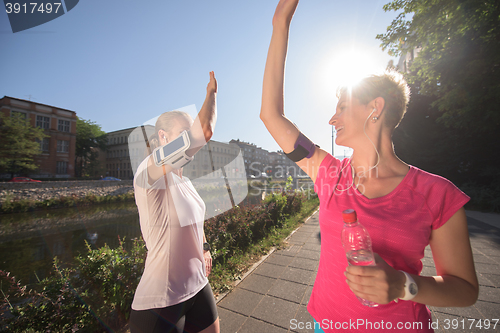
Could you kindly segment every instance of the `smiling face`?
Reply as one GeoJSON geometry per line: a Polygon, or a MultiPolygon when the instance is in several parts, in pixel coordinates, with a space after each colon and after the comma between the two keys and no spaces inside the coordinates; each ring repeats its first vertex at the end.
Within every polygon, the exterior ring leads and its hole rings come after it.
{"type": "Polygon", "coordinates": [[[337,133],[335,141],[337,145],[340,145],[353,148],[353,146],[361,139],[366,139],[363,129],[367,118],[373,110],[369,110],[368,105],[361,104],[356,98],[351,98],[349,94],[344,94],[339,100],[336,108],[336,112],[329,122],[330,125],[335,126],[337,133]]]}

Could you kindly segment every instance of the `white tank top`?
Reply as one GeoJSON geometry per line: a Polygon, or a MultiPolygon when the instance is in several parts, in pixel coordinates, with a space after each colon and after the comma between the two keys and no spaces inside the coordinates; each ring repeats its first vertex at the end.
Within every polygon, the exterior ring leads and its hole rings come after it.
{"type": "Polygon", "coordinates": [[[148,251],[144,272],[136,291],[132,305],[133,310],[142,310],[166,307],[180,303],[192,297],[208,283],[205,273],[205,267],[203,255],[203,226],[205,210],[205,204],[187,177],[179,177],[173,173],[169,173],[150,185],[148,181],[147,164],[149,156],[139,166],[134,178],[134,185],[135,199],[139,214],[141,230],[148,251]]]}

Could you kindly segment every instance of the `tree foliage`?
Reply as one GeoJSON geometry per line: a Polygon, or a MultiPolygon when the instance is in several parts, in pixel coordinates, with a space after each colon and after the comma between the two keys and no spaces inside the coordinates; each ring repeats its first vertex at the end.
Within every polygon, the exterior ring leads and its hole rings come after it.
{"type": "Polygon", "coordinates": [[[0,173],[10,173],[12,177],[16,174],[21,174],[38,169],[38,166],[34,161],[34,156],[41,154],[40,145],[40,141],[47,137],[44,133],[43,129],[36,127],[32,127],[27,119],[21,114],[13,112],[10,117],[0,113],[0,173]]]}
{"type": "MultiPolygon", "coordinates": [[[[412,94],[407,114],[393,136],[397,155],[407,162],[450,179],[463,188],[483,198],[490,197],[492,193],[500,194],[500,181],[497,175],[500,171],[500,156],[498,152],[500,113],[497,106],[500,102],[500,2],[496,0],[394,0],[384,6],[384,10],[399,12],[385,33],[377,36],[382,42],[381,47],[392,55],[404,55],[408,52],[419,50],[409,66],[409,71],[404,74],[411,88],[412,94]]],[[[480,206],[500,210],[499,200],[490,200],[489,204],[480,206]]]]}
{"type": "Polygon", "coordinates": [[[493,0],[396,0],[384,6],[385,11],[401,11],[388,28],[387,33],[376,36],[382,41],[382,49],[388,49],[390,54],[399,55],[416,48],[422,49],[413,62],[406,78],[418,94],[435,97],[433,104],[441,113],[440,120],[448,127],[454,127],[480,134],[497,129],[500,124],[500,113],[497,109],[500,99],[500,2],[493,0]],[[411,19],[406,18],[412,15],[411,19]]]}
{"type": "Polygon", "coordinates": [[[76,161],[75,165],[77,166],[76,173],[78,177],[94,175],[98,168],[99,149],[104,152],[107,147],[107,137],[106,132],[102,131],[101,126],[90,120],[85,120],[77,117],[76,136],[76,149],[75,153],[76,161]]]}

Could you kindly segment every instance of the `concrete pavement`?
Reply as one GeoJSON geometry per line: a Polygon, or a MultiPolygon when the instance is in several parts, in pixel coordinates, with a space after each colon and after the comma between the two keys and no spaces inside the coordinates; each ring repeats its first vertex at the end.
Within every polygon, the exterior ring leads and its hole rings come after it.
{"type": "MultiPolygon", "coordinates": [[[[319,225],[317,211],[298,229],[290,237],[286,248],[273,252],[251,270],[231,292],[217,302],[222,333],[238,333],[254,332],[258,333],[313,332],[313,330],[299,329],[290,323],[313,322],[306,308],[315,278],[320,256],[319,225]]],[[[500,215],[472,212],[467,212],[471,244],[480,286],[479,299],[475,305],[465,308],[431,308],[436,327],[435,332],[487,332],[500,331],[500,215]],[[495,329],[493,319],[499,319],[495,329]],[[489,329],[485,325],[489,319],[489,329]]],[[[422,275],[436,275],[430,248],[426,248],[422,275]]]]}

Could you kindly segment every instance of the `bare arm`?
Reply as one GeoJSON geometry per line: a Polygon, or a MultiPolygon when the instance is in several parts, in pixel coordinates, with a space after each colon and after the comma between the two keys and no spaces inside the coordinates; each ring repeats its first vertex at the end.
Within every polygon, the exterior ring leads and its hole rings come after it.
{"type": "MultiPolygon", "coordinates": [[[[205,262],[206,274],[207,278],[210,275],[212,266],[212,259],[210,251],[205,251],[204,249],[203,254],[205,262]]],[[[205,233],[203,230],[203,241],[204,243],[207,242],[206,235],[205,237],[205,233]]]]}
{"type": "MultiPolygon", "coordinates": [[[[263,84],[262,103],[260,117],[268,130],[275,140],[285,153],[289,153],[294,150],[294,145],[299,135],[300,131],[284,114],[284,76],[290,23],[296,8],[298,4],[298,0],[281,0],[276,9],[273,19],[273,31],[270,44],[265,68],[263,84]]],[[[303,159],[296,164],[302,169],[315,181],[319,166],[327,153],[320,149],[316,148],[314,155],[309,159],[303,159]]]]}
{"type": "Polygon", "coordinates": [[[444,307],[450,306],[461,307],[470,306],[476,302],[479,288],[471,250],[467,225],[467,219],[464,208],[460,208],[441,228],[432,231],[431,236],[430,243],[437,272],[437,276],[431,277],[421,277],[413,276],[419,288],[419,292],[413,301],[433,306],[444,307]]]}
{"type": "MultiPolygon", "coordinates": [[[[190,134],[191,146],[185,153],[189,156],[194,156],[211,138],[213,134],[216,122],[217,114],[216,102],[217,88],[217,80],[215,79],[214,72],[210,72],[210,80],[207,86],[207,93],[203,104],[197,116],[189,130],[190,134]]],[[[148,164],[149,183],[151,184],[161,177],[162,177],[164,173],[168,173],[172,171],[172,167],[168,165],[164,165],[164,168],[156,166],[152,156],[149,157],[148,164]]]]}

